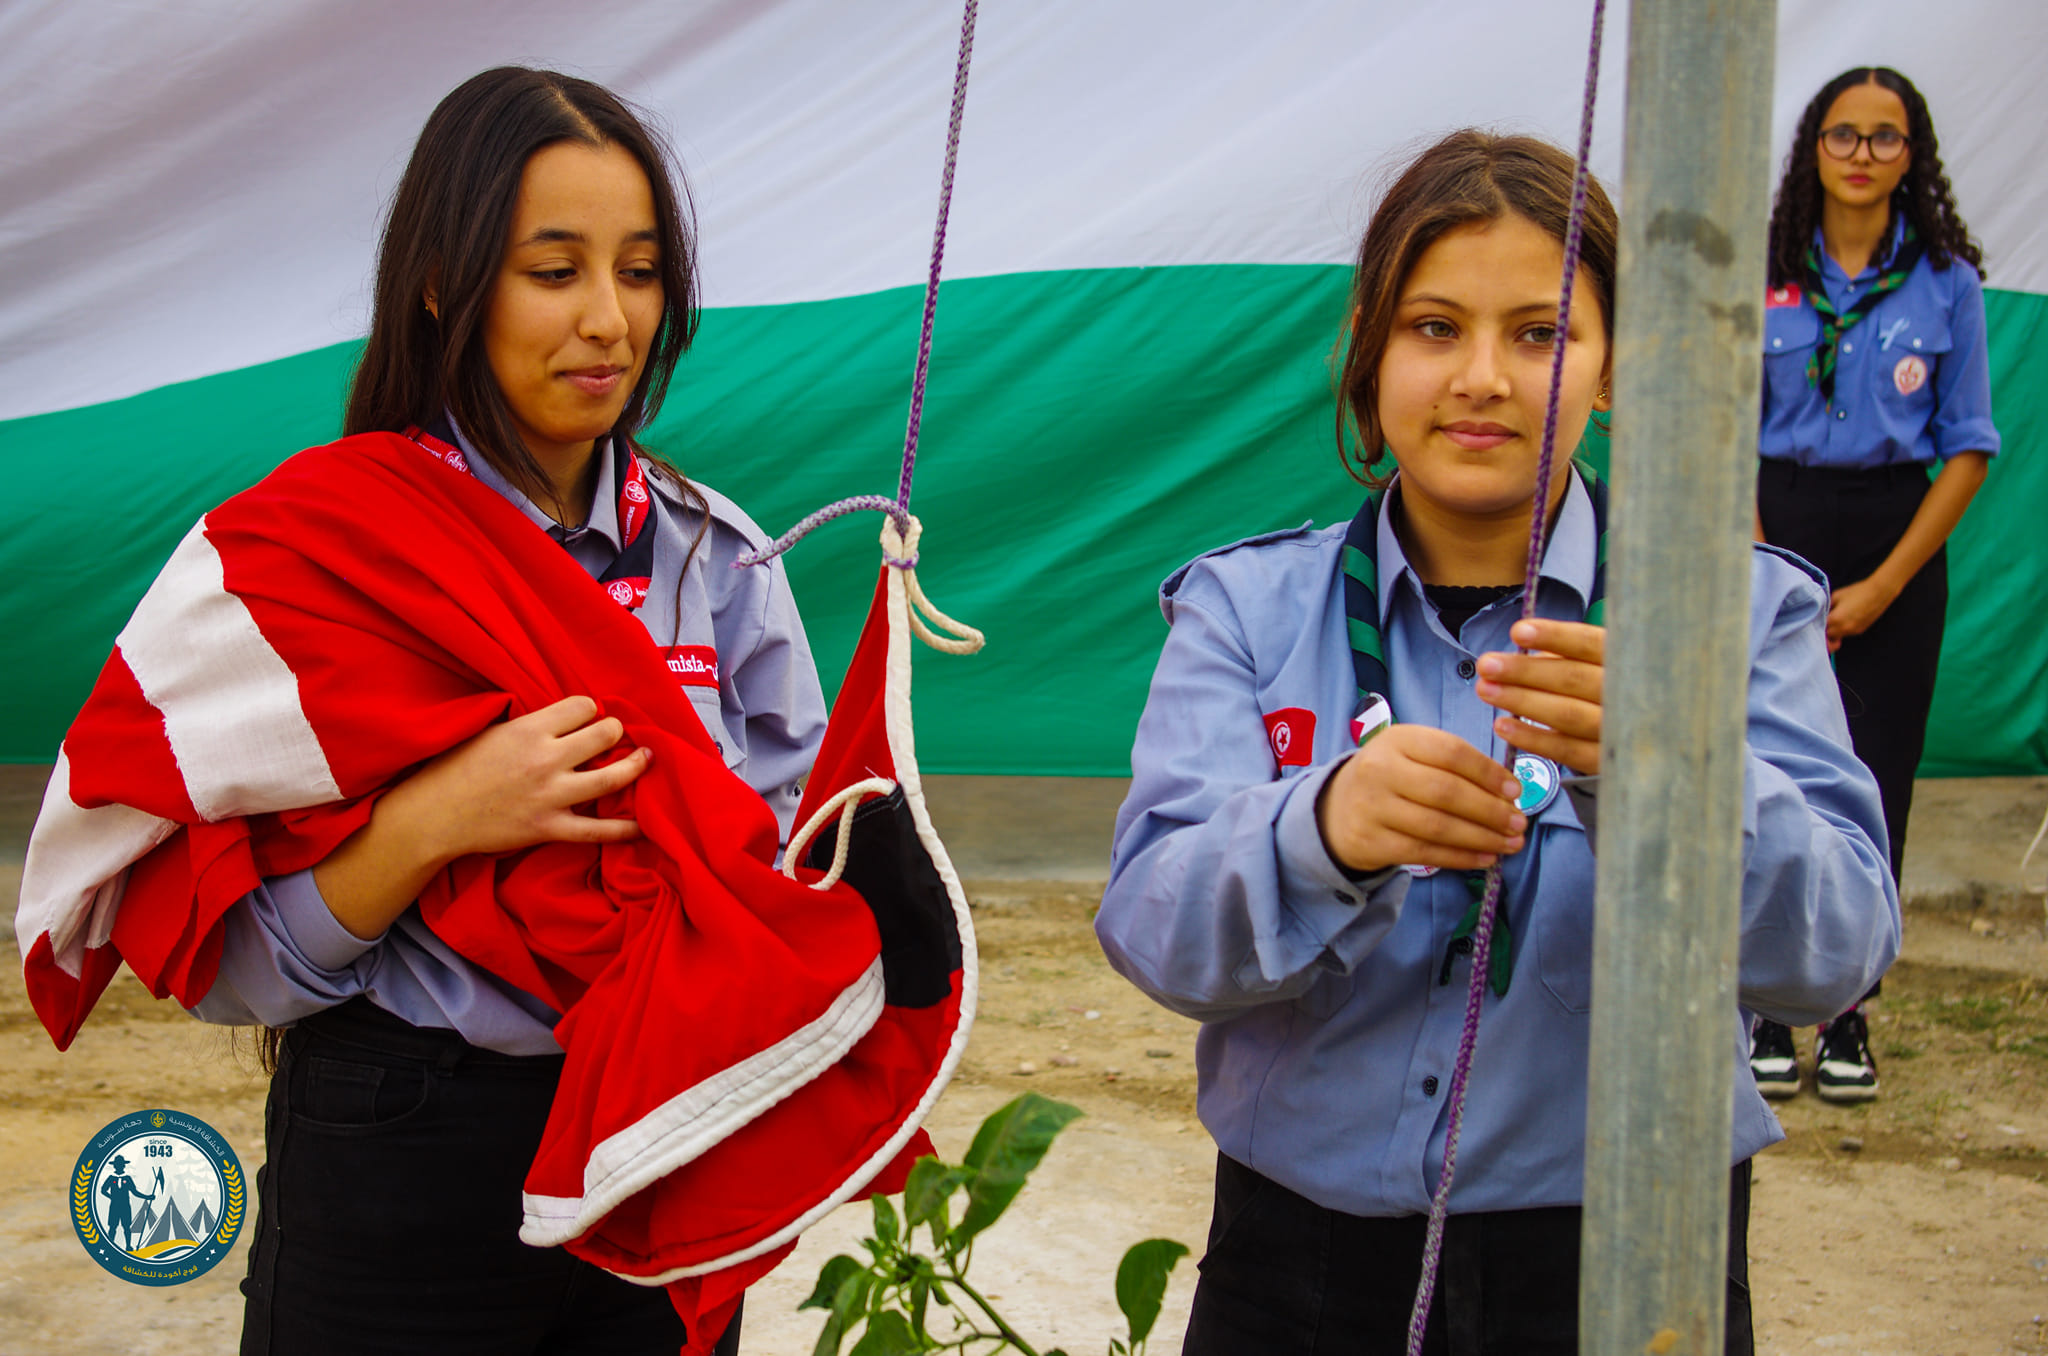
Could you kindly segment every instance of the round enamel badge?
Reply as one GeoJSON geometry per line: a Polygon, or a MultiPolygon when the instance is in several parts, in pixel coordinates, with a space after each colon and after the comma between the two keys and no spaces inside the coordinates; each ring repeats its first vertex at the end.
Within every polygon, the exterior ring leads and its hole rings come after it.
{"type": "Polygon", "coordinates": [[[1517,801],[1517,809],[1525,815],[1532,817],[1540,813],[1552,803],[1561,788],[1561,776],[1555,763],[1538,755],[1523,752],[1517,754],[1514,761],[1514,772],[1521,785],[1521,791],[1517,801]]]}
{"type": "Polygon", "coordinates": [[[131,1283],[153,1286],[177,1285],[207,1272],[229,1252],[245,1221],[246,1187],[239,1161],[225,1137],[197,1118],[167,1108],[134,1112],[109,1123],[89,1142],[73,1170],[71,1189],[74,1230],[90,1256],[107,1272],[131,1283]]]}
{"type": "Polygon", "coordinates": [[[1923,357],[1908,354],[1900,359],[1893,369],[1893,380],[1899,395],[1910,395],[1922,388],[1927,380],[1928,368],[1923,357]]]}

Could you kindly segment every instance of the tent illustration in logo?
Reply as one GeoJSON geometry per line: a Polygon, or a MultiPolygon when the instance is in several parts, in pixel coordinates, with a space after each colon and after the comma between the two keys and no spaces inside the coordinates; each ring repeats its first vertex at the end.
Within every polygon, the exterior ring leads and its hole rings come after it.
{"type": "MultiPolygon", "coordinates": [[[[159,1167],[155,1176],[154,1191],[145,1191],[126,1173],[127,1159],[117,1154],[109,1163],[110,1175],[102,1182],[101,1193],[109,1203],[103,1225],[110,1240],[130,1256],[148,1261],[172,1261],[201,1246],[217,1226],[218,1220],[202,1187],[198,1208],[190,1215],[182,1208],[159,1167]],[[127,1207],[131,1202],[139,1208],[131,1217],[127,1207]],[[117,1237],[115,1230],[118,1224],[124,1237],[117,1237]]],[[[191,1183],[182,1184],[190,1191],[191,1183]]]]}

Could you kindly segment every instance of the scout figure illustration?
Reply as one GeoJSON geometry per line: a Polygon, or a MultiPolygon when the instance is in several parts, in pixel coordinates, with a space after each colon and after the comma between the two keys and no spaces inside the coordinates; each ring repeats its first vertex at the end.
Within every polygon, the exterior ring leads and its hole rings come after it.
{"type": "Polygon", "coordinates": [[[109,1200],[110,1204],[105,1224],[105,1233],[111,1241],[116,1228],[120,1229],[128,1241],[122,1245],[123,1251],[132,1251],[138,1242],[130,1208],[130,1196],[146,1201],[154,1201],[154,1194],[141,1192],[126,1173],[127,1159],[118,1153],[111,1160],[112,1175],[103,1181],[100,1188],[101,1194],[109,1200]]]}

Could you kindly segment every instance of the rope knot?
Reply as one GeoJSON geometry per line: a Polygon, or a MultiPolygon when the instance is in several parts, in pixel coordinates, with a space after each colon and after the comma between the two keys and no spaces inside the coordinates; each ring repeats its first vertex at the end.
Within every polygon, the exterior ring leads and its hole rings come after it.
{"type": "Polygon", "coordinates": [[[914,571],[919,561],[917,546],[921,533],[921,523],[916,517],[905,512],[900,526],[894,515],[886,519],[881,534],[884,563],[899,570],[914,571]]]}
{"type": "Polygon", "coordinates": [[[986,639],[979,630],[951,618],[936,608],[923,591],[915,572],[922,529],[917,516],[904,513],[904,526],[900,529],[894,517],[885,519],[880,535],[883,557],[886,564],[900,571],[908,602],[908,619],[915,634],[927,644],[946,653],[971,654],[982,649],[986,639]]]}

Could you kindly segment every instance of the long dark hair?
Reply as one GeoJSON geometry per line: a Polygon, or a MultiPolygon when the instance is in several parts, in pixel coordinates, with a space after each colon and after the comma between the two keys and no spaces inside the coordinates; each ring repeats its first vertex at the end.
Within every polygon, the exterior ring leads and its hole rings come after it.
{"type": "MultiPolygon", "coordinates": [[[[1574,157],[1550,143],[1528,136],[1503,136],[1469,128],[1452,133],[1425,150],[1403,170],[1381,199],[1359,248],[1351,297],[1351,322],[1338,372],[1337,448],[1348,474],[1367,486],[1383,487],[1392,473],[1374,473],[1386,447],[1377,412],[1377,380],[1402,288],[1417,260],[1441,235],[1462,225],[1499,219],[1512,211],[1563,243],[1567,232],[1575,170],[1574,157]]],[[[1619,218],[1601,184],[1589,178],[1577,286],[1589,288],[1600,308],[1607,335],[1613,337],[1619,218]]]]}
{"type": "MultiPolygon", "coordinates": [[[[484,324],[526,164],[536,151],[561,142],[619,146],[634,157],[646,175],[654,201],[664,308],[651,353],[611,435],[629,440],[657,413],[675,367],[696,333],[699,296],[691,205],[666,143],[617,96],[592,82],[548,71],[500,66],[470,78],[439,102],[423,129],[392,204],[379,251],[371,329],[347,402],[343,432],[394,431],[427,423],[446,408],[483,457],[538,504],[556,499],[552,483],[523,443],[487,362],[484,324]],[[429,313],[424,300],[431,291],[439,314],[429,313]]],[[[663,466],[690,496],[679,471],[663,466]]]]}
{"type": "MultiPolygon", "coordinates": [[[[665,307],[646,366],[612,430],[668,477],[699,519],[690,554],[709,528],[709,505],[677,468],[638,447],[632,436],[658,412],[676,365],[696,334],[699,294],[691,206],[665,142],[616,96],[594,83],[548,71],[503,66],[474,76],[445,97],[430,115],[399,185],[380,245],[370,335],[351,386],[344,421],[345,435],[426,425],[446,407],[475,448],[532,501],[563,507],[551,481],[518,434],[483,347],[484,323],[526,163],[537,151],[569,140],[594,147],[619,145],[637,160],[651,185],[665,307]],[[425,308],[431,290],[439,315],[425,308]]],[[[256,1033],[255,1056],[264,1073],[276,1074],[283,1058],[285,1030],[266,1026],[256,1033]]],[[[676,623],[680,630],[682,571],[678,569],[676,623]]]]}
{"type": "Polygon", "coordinates": [[[1769,234],[1768,279],[1773,288],[1803,281],[1805,258],[1821,216],[1823,194],[1818,171],[1818,145],[1824,117],[1844,91],[1865,83],[1875,83],[1899,96],[1907,112],[1910,164],[1889,202],[1895,218],[1903,214],[1923,244],[1931,266],[1943,271],[1958,259],[1984,277],[1983,253],[1957,212],[1950,183],[1940,160],[1938,142],[1926,101],[1909,79],[1889,67],[1858,67],[1842,73],[1822,87],[1802,113],[1776,194],[1769,234]]]}

